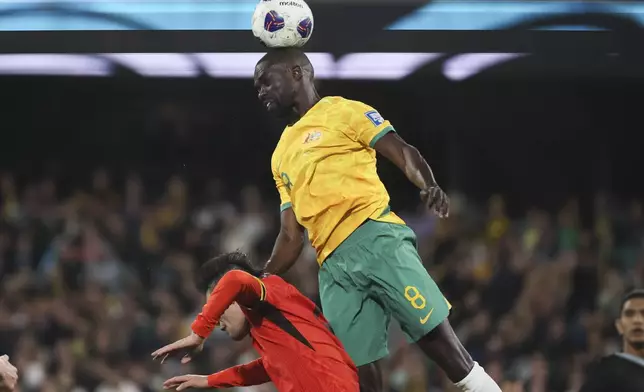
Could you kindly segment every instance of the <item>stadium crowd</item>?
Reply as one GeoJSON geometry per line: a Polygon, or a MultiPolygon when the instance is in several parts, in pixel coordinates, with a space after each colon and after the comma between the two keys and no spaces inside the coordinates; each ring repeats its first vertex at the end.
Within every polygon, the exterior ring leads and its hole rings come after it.
{"type": "MultiPolygon", "coordinates": [[[[222,251],[244,250],[259,264],[268,258],[278,229],[277,205],[265,200],[275,198],[275,190],[249,186],[239,190],[228,189],[218,178],[198,186],[176,176],[169,179],[163,192],[151,192],[146,180],[134,174],[116,182],[106,170],[97,170],[85,185],[63,193],[55,177],[21,182],[8,173],[0,175],[1,220],[0,231],[0,354],[8,354],[20,371],[21,392],[157,392],[166,378],[185,372],[208,373],[255,358],[249,342],[233,343],[224,333],[215,332],[201,358],[188,366],[171,361],[163,365],[151,360],[150,352],[185,335],[206,297],[194,287],[196,266],[222,251]]],[[[531,209],[518,216],[508,216],[502,196],[493,196],[485,206],[469,202],[463,195],[452,194],[452,210],[448,220],[439,220],[422,209],[398,212],[417,233],[420,252],[427,267],[454,306],[450,320],[469,351],[508,392],[576,392],[583,380],[585,367],[592,359],[619,350],[619,340],[613,326],[624,290],[644,284],[644,217],[641,203],[615,203],[606,196],[596,196],[592,213],[582,216],[577,200],[568,201],[558,212],[531,209]]],[[[412,346],[408,346],[395,324],[390,332],[390,355],[386,377],[390,390],[400,392],[451,391],[450,382],[412,346]]],[[[317,302],[317,266],[313,249],[307,248],[294,268],[285,277],[317,302]]],[[[271,384],[253,388],[257,391],[273,391],[271,384]]]]}

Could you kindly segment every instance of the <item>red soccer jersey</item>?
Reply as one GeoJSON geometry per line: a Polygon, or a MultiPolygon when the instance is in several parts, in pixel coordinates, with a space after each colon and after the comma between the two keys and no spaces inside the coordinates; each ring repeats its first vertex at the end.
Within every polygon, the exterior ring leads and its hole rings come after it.
{"type": "Polygon", "coordinates": [[[209,376],[209,387],[225,387],[255,385],[272,381],[280,392],[320,391],[337,392],[359,392],[357,369],[337,338],[331,331],[326,320],[314,303],[299,292],[296,288],[277,276],[269,275],[259,279],[243,271],[234,270],[225,274],[216,286],[206,304],[192,326],[193,331],[205,339],[218,323],[220,317],[232,302],[237,302],[242,308],[251,327],[250,332],[254,346],[262,358],[248,364],[237,366],[209,376]]]}

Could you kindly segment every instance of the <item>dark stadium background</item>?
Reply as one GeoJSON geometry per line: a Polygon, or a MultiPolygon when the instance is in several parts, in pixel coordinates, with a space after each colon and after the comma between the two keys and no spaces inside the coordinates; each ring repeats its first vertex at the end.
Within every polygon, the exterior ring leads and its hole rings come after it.
{"type": "MultiPolygon", "coordinates": [[[[572,196],[587,197],[597,191],[610,191],[626,197],[641,197],[643,188],[636,175],[643,164],[638,141],[643,84],[637,80],[590,77],[511,77],[480,75],[463,83],[452,83],[436,76],[410,81],[380,82],[324,81],[320,83],[323,95],[340,95],[368,102],[386,115],[404,138],[418,147],[434,165],[438,177],[447,188],[461,191],[480,201],[495,192],[509,193],[512,207],[523,208],[534,203],[552,208],[572,196]]],[[[256,182],[269,190],[272,186],[269,162],[282,124],[266,115],[257,100],[251,80],[154,80],[131,77],[104,79],[6,77],[0,80],[2,87],[3,126],[20,132],[5,132],[0,150],[0,159],[6,167],[26,176],[50,172],[64,177],[88,174],[87,169],[105,164],[112,166],[121,174],[133,169],[156,174],[175,173],[199,181],[214,176],[224,176],[237,186],[256,182]]],[[[416,201],[415,189],[390,164],[383,162],[381,168],[385,181],[392,189],[394,207],[403,208],[416,201]]]]}
{"type": "MultiPolygon", "coordinates": [[[[306,50],[340,55],[358,52],[421,52],[445,54],[400,81],[320,80],[320,93],[367,101],[393,123],[401,135],[425,154],[439,181],[453,197],[454,211],[449,221],[441,222],[419,211],[417,192],[391,164],[381,161],[378,169],[391,194],[393,206],[417,232],[424,262],[455,306],[452,321],[468,348],[506,390],[541,392],[576,391],[589,361],[618,349],[613,320],[623,290],[644,284],[643,158],[640,139],[643,95],[642,29],[636,17],[606,12],[542,15],[490,30],[383,30],[386,26],[420,8],[425,2],[362,2],[322,4],[310,1],[316,16],[315,34],[306,50]],[[468,53],[526,53],[530,55],[488,68],[461,82],[446,78],[442,65],[449,57],[468,53]],[[603,31],[570,29],[534,30],[540,26],[600,26],[603,31]]],[[[20,369],[24,391],[154,391],[162,378],[184,371],[209,372],[253,358],[249,344],[234,345],[218,334],[196,367],[159,366],[148,359],[148,352],[185,333],[203,298],[191,285],[195,266],[207,256],[240,245],[261,263],[269,254],[276,231],[278,199],[270,173],[270,157],[282,124],[263,113],[250,79],[216,79],[204,74],[191,78],[151,78],[121,64],[109,78],[0,75],[0,196],[2,211],[0,227],[0,353],[9,353],[20,369]]],[[[263,50],[247,31],[170,31],[113,16],[128,27],[119,31],[0,31],[0,53],[130,53],[257,52],[263,50]]],[[[393,329],[387,378],[392,391],[450,391],[441,374],[402,342],[399,330],[393,329]]],[[[316,265],[307,251],[288,278],[317,301],[316,265]]],[[[15,11],[0,13],[0,22],[15,15],[15,11]]]]}

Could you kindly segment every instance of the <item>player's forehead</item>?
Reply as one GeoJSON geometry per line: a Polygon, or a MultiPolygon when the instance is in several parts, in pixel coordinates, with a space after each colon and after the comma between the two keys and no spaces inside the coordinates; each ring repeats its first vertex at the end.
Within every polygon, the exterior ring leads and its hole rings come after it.
{"type": "Polygon", "coordinates": [[[623,308],[624,312],[629,311],[644,311],[644,298],[632,298],[625,302],[624,306],[623,308]]]}
{"type": "Polygon", "coordinates": [[[259,80],[263,78],[283,72],[285,68],[284,64],[280,63],[276,63],[268,61],[261,61],[256,64],[254,76],[255,80],[259,80]]]}

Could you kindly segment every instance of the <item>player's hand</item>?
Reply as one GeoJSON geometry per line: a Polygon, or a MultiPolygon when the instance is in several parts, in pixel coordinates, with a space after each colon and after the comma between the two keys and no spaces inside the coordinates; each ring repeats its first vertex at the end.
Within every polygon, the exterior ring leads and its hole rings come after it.
{"type": "Polygon", "coordinates": [[[182,375],[166,380],[163,385],[164,389],[175,389],[180,392],[189,388],[208,388],[208,377],[200,375],[182,375]]]}
{"type": "Polygon", "coordinates": [[[167,345],[157,350],[151,354],[154,359],[161,358],[161,364],[172,354],[187,352],[181,359],[181,363],[185,364],[189,362],[199,353],[203,350],[205,339],[193,333],[190,335],[173,343],[167,345]]]}
{"type": "Polygon", "coordinates": [[[436,185],[421,191],[420,194],[421,199],[425,205],[429,210],[434,212],[441,218],[445,218],[449,216],[449,199],[445,192],[438,186],[436,185]]]}
{"type": "Polygon", "coordinates": [[[4,392],[7,391],[7,392],[14,391],[18,380],[18,373],[17,368],[10,363],[8,355],[4,355],[0,357],[0,391],[4,392]]]}

